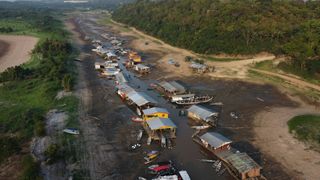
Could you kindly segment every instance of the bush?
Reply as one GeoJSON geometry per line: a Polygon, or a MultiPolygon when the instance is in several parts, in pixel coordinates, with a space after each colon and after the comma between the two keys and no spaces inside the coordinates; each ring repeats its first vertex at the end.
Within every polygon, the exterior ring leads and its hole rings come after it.
{"type": "Polygon", "coordinates": [[[316,144],[320,145],[320,116],[308,115],[300,115],[302,116],[297,116],[292,119],[289,122],[288,120],[289,132],[295,134],[298,139],[304,141],[318,143],[316,144]]]}
{"type": "Polygon", "coordinates": [[[45,123],[42,121],[37,121],[35,125],[34,131],[36,136],[40,136],[41,137],[46,135],[45,123]]]}
{"type": "Polygon", "coordinates": [[[46,149],[45,153],[44,153],[47,159],[47,164],[51,164],[62,158],[62,153],[60,151],[60,147],[56,144],[52,144],[46,149]]]}
{"type": "Polygon", "coordinates": [[[0,136],[0,145],[1,149],[0,154],[0,163],[12,155],[16,153],[20,152],[21,149],[19,145],[19,140],[17,138],[13,137],[4,136],[0,136]]]}
{"type": "Polygon", "coordinates": [[[23,168],[22,173],[19,179],[24,180],[39,180],[43,179],[39,176],[40,168],[40,164],[33,159],[31,155],[27,155],[23,158],[22,163],[23,168]]]}
{"type": "Polygon", "coordinates": [[[10,67],[0,74],[0,82],[11,81],[17,80],[21,80],[26,79],[32,75],[32,71],[31,70],[26,68],[22,68],[21,66],[17,66],[13,67],[10,67]]]}
{"type": "Polygon", "coordinates": [[[62,80],[62,85],[64,89],[64,91],[68,92],[71,91],[72,82],[71,81],[71,75],[70,74],[66,74],[66,76],[65,74],[62,80]]]}

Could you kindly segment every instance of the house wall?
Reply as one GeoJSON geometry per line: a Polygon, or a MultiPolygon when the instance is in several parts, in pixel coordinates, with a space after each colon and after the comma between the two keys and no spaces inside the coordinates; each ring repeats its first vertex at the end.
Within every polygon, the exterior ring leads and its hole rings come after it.
{"type": "Polygon", "coordinates": [[[149,120],[156,117],[163,118],[168,118],[169,116],[169,114],[167,113],[154,113],[156,114],[148,115],[149,116],[144,115],[143,118],[145,120],[149,120]]]}

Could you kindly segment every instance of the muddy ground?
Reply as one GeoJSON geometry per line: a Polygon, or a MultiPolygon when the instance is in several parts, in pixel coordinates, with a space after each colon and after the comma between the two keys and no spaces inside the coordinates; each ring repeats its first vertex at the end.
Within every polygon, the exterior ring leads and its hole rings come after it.
{"type": "MultiPolygon", "coordinates": [[[[80,74],[80,79],[78,87],[78,93],[81,99],[80,120],[84,138],[84,142],[88,152],[83,156],[84,168],[88,169],[89,173],[87,175],[94,179],[132,179],[140,175],[144,175],[143,154],[147,149],[155,149],[159,148],[157,144],[150,147],[146,147],[136,152],[129,152],[128,145],[135,142],[135,135],[140,126],[130,123],[129,118],[134,114],[133,110],[129,108],[114,94],[114,82],[99,78],[97,73],[94,69],[94,62],[98,57],[91,53],[91,46],[89,42],[82,41],[85,43],[79,47],[84,55],[82,61],[78,63],[80,74]]],[[[253,146],[255,139],[253,132],[253,117],[259,112],[263,110],[267,110],[272,107],[296,107],[298,104],[289,100],[286,95],[282,93],[273,86],[234,80],[215,80],[196,75],[192,78],[170,78],[183,82],[192,91],[215,96],[215,102],[223,102],[221,118],[219,125],[215,130],[220,132],[234,141],[234,146],[242,152],[246,152],[263,167],[263,175],[270,179],[291,179],[295,177],[295,174],[287,173],[277,160],[261,153],[259,149],[253,146]],[[229,114],[234,111],[241,117],[236,120],[232,119],[229,114]]],[[[147,92],[154,98],[158,98],[162,106],[168,108],[175,122],[178,126],[178,136],[173,150],[161,150],[161,160],[170,159],[174,160],[179,168],[183,168],[189,171],[192,178],[199,179],[210,179],[214,178],[225,179],[233,179],[226,173],[223,177],[219,177],[214,173],[212,168],[208,164],[199,163],[198,159],[208,157],[204,150],[194,143],[191,139],[192,132],[185,117],[179,117],[177,108],[160,99],[158,92],[147,92]]],[[[141,89],[147,91],[148,84],[156,80],[165,76],[164,71],[155,67],[150,75],[144,77],[139,80],[135,80],[141,89]]],[[[80,34],[79,38],[83,40],[88,30],[80,24],[87,19],[81,18],[81,22],[77,19],[73,19],[69,22],[77,26],[73,31],[80,34]]],[[[144,57],[149,64],[156,64],[157,58],[162,55],[158,52],[142,52],[144,57]]],[[[133,37],[123,37],[129,44],[133,37]]],[[[116,33],[107,28],[104,28],[104,32],[116,33]]]]}
{"type": "Polygon", "coordinates": [[[3,41],[0,41],[0,58],[6,54],[9,49],[9,44],[3,41]]]}

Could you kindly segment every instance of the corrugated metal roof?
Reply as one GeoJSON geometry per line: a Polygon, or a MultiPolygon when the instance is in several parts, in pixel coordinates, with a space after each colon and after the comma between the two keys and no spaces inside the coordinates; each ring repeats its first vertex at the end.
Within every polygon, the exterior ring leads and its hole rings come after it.
{"type": "Polygon", "coordinates": [[[205,141],[212,147],[215,149],[216,149],[227,144],[230,144],[232,141],[225,137],[220,134],[213,132],[208,132],[204,134],[200,137],[200,138],[205,141]]]}
{"type": "Polygon", "coordinates": [[[121,83],[120,85],[116,86],[120,91],[126,94],[130,94],[129,93],[134,91],[135,93],[135,91],[132,87],[125,83],[121,83]]]}
{"type": "Polygon", "coordinates": [[[172,82],[169,82],[172,86],[176,88],[178,92],[179,91],[181,93],[187,92],[186,91],[185,87],[180,84],[179,83],[175,81],[170,81],[172,82]]]}
{"type": "Polygon", "coordinates": [[[149,69],[151,68],[147,66],[142,64],[137,64],[136,67],[140,69],[149,69]]]}
{"type": "Polygon", "coordinates": [[[167,91],[171,92],[175,92],[178,90],[176,88],[166,81],[163,81],[158,84],[167,91]]]}
{"type": "Polygon", "coordinates": [[[253,169],[261,169],[261,167],[249,156],[245,153],[236,153],[231,155],[227,157],[226,158],[226,159],[233,167],[237,169],[237,171],[241,173],[245,173],[253,169]]]}
{"type": "Polygon", "coordinates": [[[159,112],[162,113],[168,113],[169,115],[169,113],[166,109],[157,107],[152,107],[154,108],[151,108],[143,110],[143,114],[145,115],[149,115],[154,114],[159,112]]]}
{"type": "Polygon", "coordinates": [[[124,73],[120,72],[119,73],[115,75],[116,79],[117,82],[120,83],[127,83],[128,82],[126,78],[123,74],[124,73]]]}
{"type": "Polygon", "coordinates": [[[217,116],[219,114],[213,110],[211,110],[199,105],[195,105],[191,106],[188,110],[188,112],[190,112],[194,114],[200,118],[201,119],[206,120],[213,116],[217,116]]]}
{"type": "Polygon", "coordinates": [[[136,105],[141,106],[148,104],[148,103],[157,104],[157,102],[156,101],[146,94],[142,92],[139,92],[133,91],[129,93],[127,94],[129,95],[127,95],[129,99],[135,103],[136,105]]]}
{"type": "Polygon", "coordinates": [[[173,129],[171,128],[176,128],[176,125],[170,120],[172,119],[166,118],[160,118],[156,117],[158,118],[153,118],[147,121],[146,121],[151,130],[165,129],[168,128],[173,129]]]}

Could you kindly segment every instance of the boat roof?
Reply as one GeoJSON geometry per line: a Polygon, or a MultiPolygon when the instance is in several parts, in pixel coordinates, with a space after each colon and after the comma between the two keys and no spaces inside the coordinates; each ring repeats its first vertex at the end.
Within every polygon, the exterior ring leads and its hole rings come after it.
{"type": "Polygon", "coordinates": [[[213,116],[217,116],[218,113],[215,111],[204,107],[199,105],[192,105],[188,110],[188,112],[194,113],[195,114],[201,118],[201,119],[205,120],[213,116]]]}
{"type": "Polygon", "coordinates": [[[177,128],[177,126],[173,123],[171,119],[167,118],[161,118],[157,117],[146,121],[146,122],[152,131],[153,130],[166,129],[170,129],[177,128]]]}
{"type": "Polygon", "coordinates": [[[219,148],[223,146],[231,143],[232,141],[218,133],[212,132],[208,132],[204,134],[199,138],[205,141],[212,147],[215,149],[219,148]]]}
{"type": "Polygon", "coordinates": [[[227,157],[226,158],[226,159],[233,167],[237,169],[237,171],[241,173],[245,173],[253,169],[261,169],[261,167],[249,156],[245,153],[235,153],[227,157]]]}
{"type": "Polygon", "coordinates": [[[157,104],[157,102],[152,98],[145,93],[141,92],[131,91],[133,92],[128,93],[128,95],[127,95],[129,99],[135,103],[136,105],[141,106],[148,104],[148,103],[157,104]]]}
{"type": "Polygon", "coordinates": [[[181,95],[176,95],[172,96],[172,98],[176,98],[183,97],[181,98],[186,97],[193,97],[196,95],[194,94],[183,94],[181,95]]]}
{"type": "Polygon", "coordinates": [[[149,115],[157,113],[165,113],[169,114],[170,113],[166,110],[168,109],[156,107],[152,107],[154,108],[151,108],[143,110],[143,114],[145,115],[149,115]]]}

